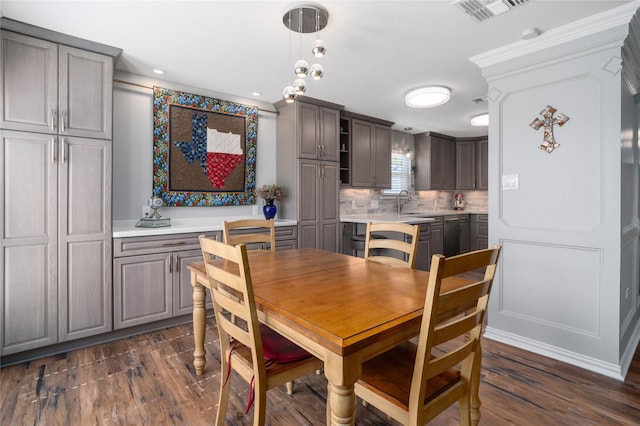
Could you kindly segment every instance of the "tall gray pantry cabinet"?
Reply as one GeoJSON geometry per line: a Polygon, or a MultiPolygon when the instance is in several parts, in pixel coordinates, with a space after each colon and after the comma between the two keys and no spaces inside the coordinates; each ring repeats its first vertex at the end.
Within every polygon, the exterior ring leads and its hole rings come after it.
{"type": "Polygon", "coordinates": [[[310,98],[299,96],[294,103],[280,102],[276,104],[279,112],[277,120],[277,182],[285,187],[286,197],[281,203],[279,217],[298,220],[298,247],[303,248],[317,248],[337,252],[339,245],[340,220],[339,215],[339,122],[342,106],[310,98]]]}
{"type": "MultiPolygon", "coordinates": [[[[112,331],[112,242],[111,219],[112,129],[112,87],[114,60],[121,52],[117,49],[38,29],[40,35],[52,35],[49,41],[6,30],[2,31],[0,129],[2,144],[0,152],[0,197],[3,201],[0,218],[1,265],[2,287],[0,302],[2,324],[0,328],[1,354],[6,355],[112,331]]],[[[3,28],[29,29],[28,25],[17,25],[12,21],[3,19],[3,28]]]]}

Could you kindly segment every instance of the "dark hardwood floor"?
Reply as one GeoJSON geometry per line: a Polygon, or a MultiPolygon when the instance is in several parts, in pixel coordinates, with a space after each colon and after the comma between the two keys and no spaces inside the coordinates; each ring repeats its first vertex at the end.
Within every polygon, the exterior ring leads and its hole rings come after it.
{"type": "MultiPolygon", "coordinates": [[[[220,370],[217,333],[213,319],[207,321],[207,364],[204,376],[196,376],[192,364],[193,339],[191,325],[184,325],[3,368],[1,372],[1,425],[211,425],[215,419],[220,370]]],[[[480,393],[482,403],[480,424],[484,426],[503,425],[640,425],[640,349],[636,352],[631,368],[624,383],[569,365],[485,339],[482,378],[480,393]]],[[[326,379],[322,376],[311,375],[297,381],[295,395],[287,396],[284,387],[268,392],[267,425],[323,425],[325,420],[326,379]]],[[[249,387],[240,380],[234,380],[227,425],[250,425],[252,412],[244,414],[249,387]]],[[[356,416],[358,425],[396,425],[372,407],[364,407],[358,402],[356,416]]],[[[455,425],[458,418],[457,405],[433,421],[432,425],[455,425]]]]}

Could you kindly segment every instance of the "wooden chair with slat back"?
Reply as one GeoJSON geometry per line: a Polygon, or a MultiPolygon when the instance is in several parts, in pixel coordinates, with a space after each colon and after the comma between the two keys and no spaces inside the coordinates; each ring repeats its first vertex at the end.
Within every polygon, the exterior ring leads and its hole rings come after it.
{"type": "Polygon", "coordinates": [[[275,240],[275,225],[274,220],[258,219],[241,219],[239,220],[223,222],[223,230],[224,242],[231,245],[246,244],[249,251],[254,252],[275,251],[276,247],[275,240]],[[241,228],[251,228],[251,231],[247,230],[239,233],[234,233],[231,231],[243,229],[241,228]]]}
{"type": "MultiPolygon", "coordinates": [[[[200,244],[211,291],[220,344],[221,374],[221,385],[216,422],[219,426],[224,425],[228,403],[232,368],[250,385],[249,401],[253,400],[253,426],[264,425],[266,409],[266,391],[322,368],[322,361],[314,357],[268,328],[260,325],[258,321],[246,247],[244,244],[233,246],[200,235],[200,244]],[[233,314],[237,320],[231,321],[228,313],[233,314]],[[268,348],[270,358],[265,360],[268,348]]],[[[250,407],[248,403],[247,413],[250,407]]]]}
{"type": "Polygon", "coordinates": [[[361,377],[355,386],[356,395],[403,424],[422,425],[428,422],[457,401],[459,405],[460,425],[471,425],[472,390],[477,388],[480,373],[481,357],[480,338],[489,296],[501,248],[497,245],[490,249],[480,250],[447,258],[441,255],[433,255],[418,343],[408,341],[364,363],[361,377]],[[442,284],[446,278],[474,271],[479,268],[484,268],[483,278],[478,281],[469,280],[463,284],[448,289],[445,281],[445,292],[441,294],[442,284]]]}
{"type": "Polygon", "coordinates": [[[419,230],[419,226],[405,223],[394,222],[374,223],[369,222],[367,225],[365,245],[364,258],[368,260],[400,267],[413,268],[415,264],[419,230]],[[384,233],[397,237],[399,235],[402,239],[390,238],[375,238],[373,233],[384,233]],[[394,254],[402,256],[403,258],[393,257],[394,254]]]}

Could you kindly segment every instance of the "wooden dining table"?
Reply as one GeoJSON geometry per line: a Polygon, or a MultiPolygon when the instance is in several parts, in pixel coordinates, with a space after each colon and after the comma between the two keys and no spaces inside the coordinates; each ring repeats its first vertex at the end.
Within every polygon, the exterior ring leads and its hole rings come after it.
{"type": "MultiPolygon", "coordinates": [[[[419,334],[429,274],[425,271],[389,266],[351,256],[315,249],[301,249],[277,251],[249,256],[249,262],[259,320],[324,361],[324,373],[328,381],[327,425],[353,425],[355,421],[355,403],[354,384],[361,375],[363,362],[419,334]]],[[[205,289],[209,286],[203,261],[189,264],[193,289],[194,365],[197,375],[203,374],[205,365],[205,289]]],[[[443,283],[443,293],[470,281],[460,278],[451,278],[443,283]]],[[[472,404],[474,424],[479,420],[479,402],[477,391],[479,369],[472,404]]]]}

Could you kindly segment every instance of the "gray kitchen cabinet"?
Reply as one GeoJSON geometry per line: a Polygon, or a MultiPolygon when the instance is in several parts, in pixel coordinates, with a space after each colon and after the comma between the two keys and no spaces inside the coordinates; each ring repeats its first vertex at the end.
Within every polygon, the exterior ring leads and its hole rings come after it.
{"type": "Polygon", "coordinates": [[[304,248],[309,247],[338,252],[339,236],[339,213],[340,145],[340,111],[343,106],[298,95],[294,103],[276,102],[279,113],[277,119],[277,180],[284,188],[288,196],[280,201],[279,218],[298,220],[298,247],[304,248]],[[310,140],[316,139],[315,149],[311,148],[310,140]]]}
{"type": "Polygon", "coordinates": [[[460,138],[456,140],[455,147],[455,156],[456,160],[455,165],[455,171],[456,181],[455,186],[456,190],[472,190],[476,189],[476,140],[474,139],[460,138]]]}
{"type": "MultiPolygon", "coordinates": [[[[199,233],[188,233],[153,236],[118,238],[114,240],[113,279],[113,290],[114,298],[113,315],[114,329],[120,329],[192,313],[193,302],[192,289],[190,281],[190,272],[186,266],[190,263],[202,260],[199,241],[199,233]]],[[[221,231],[205,233],[211,239],[222,240],[221,231]]],[[[210,295],[207,295],[207,307],[212,308],[210,295]]]]}
{"type": "Polygon", "coordinates": [[[312,247],[337,252],[340,239],[339,234],[339,207],[338,203],[339,195],[339,163],[308,160],[299,160],[300,180],[300,215],[298,220],[300,236],[300,248],[312,247]]]}
{"type": "Polygon", "coordinates": [[[329,161],[339,161],[339,110],[304,102],[296,102],[299,120],[297,124],[299,128],[298,133],[300,137],[299,150],[299,158],[314,159],[329,161]]]}
{"type": "Polygon", "coordinates": [[[471,214],[470,217],[470,248],[472,251],[477,250],[484,249],[488,248],[488,215],[484,214],[471,214]]]}
{"type": "Polygon", "coordinates": [[[49,133],[55,133],[59,135],[111,139],[112,133],[112,98],[113,58],[108,56],[7,31],[2,31],[2,69],[4,77],[1,86],[3,103],[0,103],[0,126],[4,129],[49,133]]]}
{"type": "MultiPolygon", "coordinates": [[[[107,332],[112,330],[111,147],[112,57],[2,30],[2,77],[0,84],[3,100],[0,104],[0,134],[3,148],[0,153],[0,196],[5,204],[0,219],[0,239],[2,254],[0,303],[2,307],[1,354],[6,355],[107,332]]],[[[94,47],[94,43],[67,37],[68,44],[94,47]]],[[[103,45],[95,45],[95,51],[120,51],[103,45]]],[[[45,29],[39,35],[51,35],[45,29]]]]}
{"type": "Polygon", "coordinates": [[[351,186],[355,187],[376,188],[391,188],[391,129],[390,124],[380,124],[353,118],[351,122],[351,186]]]}
{"type": "Polygon", "coordinates": [[[476,144],[476,189],[481,190],[488,190],[488,137],[482,137],[477,139],[476,144]]]}
{"type": "Polygon", "coordinates": [[[351,148],[351,139],[350,134],[351,124],[351,120],[346,118],[340,118],[340,134],[339,132],[340,144],[340,185],[350,185],[351,181],[351,158],[350,154],[351,148]]]}
{"type": "Polygon", "coordinates": [[[481,137],[479,138],[460,138],[456,140],[456,162],[455,166],[456,174],[456,190],[484,190],[488,189],[488,137],[481,137]]]}
{"type": "Polygon", "coordinates": [[[442,253],[443,249],[443,221],[442,217],[435,217],[433,222],[420,223],[420,230],[416,256],[415,268],[426,271],[430,270],[432,255],[442,253]]]}
{"type": "Polygon", "coordinates": [[[470,226],[469,215],[461,214],[463,215],[459,215],[460,236],[459,247],[459,253],[465,253],[470,251],[470,226]]]}
{"type": "Polygon", "coordinates": [[[415,190],[453,190],[455,187],[455,139],[448,136],[442,135],[432,132],[428,132],[414,135],[416,168],[415,175],[415,190]]]}

